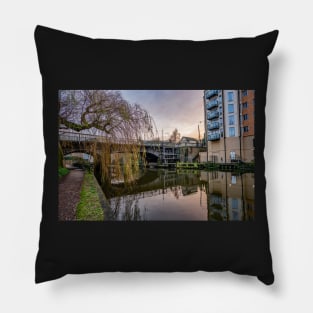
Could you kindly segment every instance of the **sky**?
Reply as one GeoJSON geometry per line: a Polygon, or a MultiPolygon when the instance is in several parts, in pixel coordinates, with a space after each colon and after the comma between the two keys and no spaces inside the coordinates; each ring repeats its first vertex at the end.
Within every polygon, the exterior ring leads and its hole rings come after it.
{"type": "Polygon", "coordinates": [[[183,136],[193,137],[198,139],[198,126],[199,124],[201,138],[203,137],[204,131],[204,119],[203,96],[203,90],[120,90],[124,99],[132,103],[137,103],[143,108],[147,110],[154,120],[160,137],[161,138],[163,129],[164,140],[167,140],[176,127],[183,138],[183,136]]]}

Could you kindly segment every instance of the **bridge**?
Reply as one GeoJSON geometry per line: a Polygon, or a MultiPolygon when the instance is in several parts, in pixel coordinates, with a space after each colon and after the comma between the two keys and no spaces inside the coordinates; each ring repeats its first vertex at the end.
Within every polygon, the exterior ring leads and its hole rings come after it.
{"type": "Polygon", "coordinates": [[[124,151],[119,151],[118,147],[125,145],[139,145],[141,153],[145,153],[146,161],[149,163],[157,163],[159,160],[163,163],[174,163],[180,160],[180,147],[178,143],[174,143],[157,140],[143,140],[117,139],[111,139],[104,136],[67,131],[59,131],[59,140],[64,156],[76,152],[80,152],[92,155],[95,151],[100,154],[103,150],[103,146],[106,145],[110,153],[119,153],[124,151]]]}

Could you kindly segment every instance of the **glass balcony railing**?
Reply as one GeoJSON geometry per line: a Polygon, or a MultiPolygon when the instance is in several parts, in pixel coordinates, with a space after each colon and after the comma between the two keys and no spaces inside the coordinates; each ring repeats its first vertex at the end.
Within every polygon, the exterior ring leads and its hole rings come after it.
{"type": "Polygon", "coordinates": [[[208,137],[208,141],[210,141],[219,140],[220,138],[220,134],[219,133],[215,133],[213,134],[209,134],[208,137]]]}
{"type": "Polygon", "coordinates": [[[215,100],[209,101],[207,104],[207,109],[211,109],[218,106],[219,105],[219,101],[217,99],[215,100]]]}
{"type": "Polygon", "coordinates": [[[219,117],[219,112],[217,111],[212,112],[208,113],[207,118],[207,119],[211,120],[209,119],[213,119],[219,117]]]}
{"type": "Polygon", "coordinates": [[[219,90],[207,90],[205,94],[207,99],[208,99],[216,95],[218,95],[219,90]]]}
{"type": "Polygon", "coordinates": [[[209,123],[208,125],[208,129],[211,130],[219,128],[219,122],[212,122],[214,123],[209,123]]]}

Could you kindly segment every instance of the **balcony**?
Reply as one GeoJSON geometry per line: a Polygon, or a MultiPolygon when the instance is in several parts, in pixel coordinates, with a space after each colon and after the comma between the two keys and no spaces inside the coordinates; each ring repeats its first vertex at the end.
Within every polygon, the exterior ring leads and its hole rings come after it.
{"type": "Polygon", "coordinates": [[[215,133],[213,134],[209,134],[208,137],[208,141],[213,141],[221,139],[220,138],[220,134],[219,133],[215,133]]]}
{"type": "Polygon", "coordinates": [[[216,95],[218,95],[219,90],[207,90],[205,94],[206,98],[208,99],[216,95]]]}
{"type": "Polygon", "coordinates": [[[219,113],[217,110],[209,113],[208,114],[207,119],[209,120],[219,117],[219,113]]]}
{"type": "Polygon", "coordinates": [[[219,101],[217,99],[215,100],[209,101],[207,104],[207,109],[211,109],[218,106],[219,105],[219,101]]]}
{"type": "Polygon", "coordinates": [[[210,123],[208,124],[208,128],[209,130],[218,129],[219,127],[219,122],[215,121],[217,122],[210,123]]]}
{"type": "Polygon", "coordinates": [[[217,96],[219,91],[220,90],[207,90],[205,93],[205,97],[208,99],[212,98],[213,96],[217,96]]]}

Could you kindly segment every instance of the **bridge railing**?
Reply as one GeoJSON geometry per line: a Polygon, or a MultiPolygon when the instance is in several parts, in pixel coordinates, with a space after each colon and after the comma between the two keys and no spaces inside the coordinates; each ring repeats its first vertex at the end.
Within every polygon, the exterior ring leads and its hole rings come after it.
{"type": "Polygon", "coordinates": [[[62,131],[63,132],[59,132],[59,141],[81,142],[100,142],[104,143],[125,144],[141,144],[139,140],[133,139],[112,138],[99,135],[90,134],[82,133],[76,133],[72,132],[62,131]]]}
{"type": "Polygon", "coordinates": [[[75,132],[59,130],[59,141],[80,142],[101,142],[105,143],[124,144],[136,144],[141,145],[147,147],[156,147],[160,149],[172,148],[176,148],[178,149],[184,147],[200,147],[200,144],[184,144],[165,141],[161,141],[156,139],[148,140],[143,140],[119,138],[105,137],[107,136],[92,134],[75,132]]]}
{"type": "Polygon", "coordinates": [[[67,132],[60,132],[59,135],[59,140],[62,141],[82,142],[85,142],[96,141],[99,136],[90,134],[86,134],[67,132]]]}

